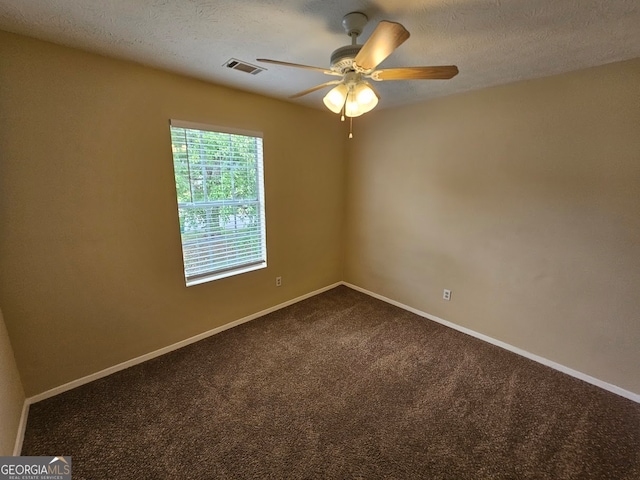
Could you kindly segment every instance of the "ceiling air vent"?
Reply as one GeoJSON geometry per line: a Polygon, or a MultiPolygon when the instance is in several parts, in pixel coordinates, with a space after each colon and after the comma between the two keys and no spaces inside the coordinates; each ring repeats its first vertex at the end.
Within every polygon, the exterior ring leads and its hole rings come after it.
{"type": "Polygon", "coordinates": [[[265,70],[265,69],[242,61],[237,59],[231,58],[225,64],[226,67],[244,72],[255,75],[265,70]]]}

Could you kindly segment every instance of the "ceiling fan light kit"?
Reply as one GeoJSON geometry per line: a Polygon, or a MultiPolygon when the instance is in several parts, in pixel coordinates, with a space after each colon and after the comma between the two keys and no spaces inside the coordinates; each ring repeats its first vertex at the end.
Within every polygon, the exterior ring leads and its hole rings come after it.
{"type": "MultiPolygon", "coordinates": [[[[378,103],[379,97],[375,91],[369,83],[365,81],[360,81],[354,88],[351,95],[355,104],[358,106],[358,110],[353,110],[354,114],[349,116],[355,117],[371,111],[378,103]]],[[[347,99],[347,104],[349,101],[349,96],[347,99]]]]}
{"type": "MultiPolygon", "coordinates": [[[[361,45],[357,45],[357,38],[362,32],[368,20],[367,16],[360,12],[351,12],[343,17],[342,24],[347,34],[351,37],[352,44],[337,48],[331,55],[329,69],[267,59],[257,59],[261,62],[314,70],[328,75],[341,76],[341,80],[331,81],[311,88],[291,96],[290,98],[297,98],[329,86],[334,86],[323,98],[324,105],[332,112],[352,119],[370,111],[377,106],[380,96],[366,79],[377,81],[403,80],[450,79],[458,73],[457,66],[409,67],[375,70],[390,54],[409,38],[410,34],[401,24],[384,20],[380,22],[367,41],[361,45]]],[[[349,138],[353,138],[350,130],[349,138]]]]}
{"type": "Polygon", "coordinates": [[[323,99],[325,106],[334,113],[338,114],[342,111],[348,92],[348,87],[343,83],[341,83],[328,92],[323,99]]]}
{"type": "Polygon", "coordinates": [[[345,75],[344,80],[326,94],[323,100],[325,106],[334,113],[338,114],[344,110],[344,114],[348,117],[357,117],[372,110],[378,103],[379,97],[377,93],[369,83],[362,78],[362,74],[355,72],[350,72],[345,75]]]}

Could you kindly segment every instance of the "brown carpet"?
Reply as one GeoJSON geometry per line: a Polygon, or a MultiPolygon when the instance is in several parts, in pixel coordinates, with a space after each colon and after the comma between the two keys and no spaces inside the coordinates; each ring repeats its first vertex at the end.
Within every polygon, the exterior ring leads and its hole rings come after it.
{"type": "Polygon", "coordinates": [[[74,479],[380,479],[640,479],[640,405],[488,344],[346,288],[340,287],[176,351],[31,406],[22,455],[73,455],[74,479]]]}

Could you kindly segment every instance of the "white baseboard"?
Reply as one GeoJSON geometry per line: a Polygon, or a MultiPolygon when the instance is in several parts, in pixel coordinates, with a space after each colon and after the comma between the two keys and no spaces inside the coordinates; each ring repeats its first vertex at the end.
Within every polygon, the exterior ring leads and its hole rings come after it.
{"type": "Polygon", "coordinates": [[[28,399],[25,399],[22,410],[15,443],[13,452],[13,456],[20,456],[22,448],[26,426],[28,415],[29,407],[30,403],[29,403],[28,399]]]}
{"type": "Polygon", "coordinates": [[[347,282],[338,282],[317,290],[213,329],[173,344],[67,383],[25,399],[14,449],[14,456],[20,455],[24,438],[28,415],[30,405],[99,379],[178,349],[237,326],[309,298],[339,286],[343,285],[418,315],[507,350],[577,378],[638,403],[640,403],[640,395],[626,390],[575,370],[490,337],[419,310],[347,282]]]}
{"type": "Polygon", "coordinates": [[[224,331],[268,314],[319,294],[339,286],[343,282],[338,282],[322,288],[237,320],[157,350],[121,363],[100,371],[72,381],[41,393],[25,399],[14,449],[14,456],[19,456],[22,449],[30,405],[70,390],[125,369],[142,363],[224,331]]]}
{"type": "Polygon", "coordinates": [[[26,403],[31,404],[44,400],[93,381],[160,356],[209,337],[231,328],[258,318],[301,301],[336,287],[342,284],[342,282],[335,283],[285,302],[226,324],[173,344],[121,363],[67,383],[28,398],[27,397],[26,403]]]}
{"type": "Polygon", "coordinates": [[[418,315],[486,342],[517,354],[589,383],[640,404],[640,394],[635,393],[570,368],[545,358],[506,343],[483,334],[461,326],[393,300],[347,282],[340,282],[344,285],[365,294],[418,315]]]}

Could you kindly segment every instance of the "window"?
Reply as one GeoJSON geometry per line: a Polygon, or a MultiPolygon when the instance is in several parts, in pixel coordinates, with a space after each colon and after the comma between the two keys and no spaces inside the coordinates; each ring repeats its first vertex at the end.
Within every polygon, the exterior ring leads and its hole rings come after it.
{"type": "Polygon", "coordinates": [[[170,127],[185,278],[188,286],[266,267],[266,254],[262,144],[262,133],[244,132],[172,120],[170,127]]]}

